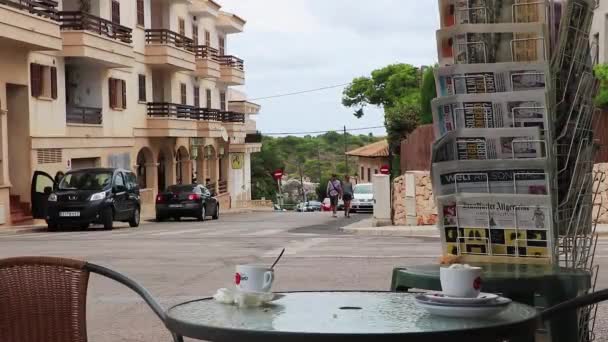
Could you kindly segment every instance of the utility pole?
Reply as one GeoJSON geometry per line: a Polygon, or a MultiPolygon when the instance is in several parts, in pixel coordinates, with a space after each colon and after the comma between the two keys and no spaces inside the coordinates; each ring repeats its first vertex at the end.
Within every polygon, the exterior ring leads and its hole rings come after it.
{"type": "Polygon", "coordinates": [[[346,126],[344,126],[344,132],[343,130],[344,140],[344,150],[345,160],[346,174],[347,174],[351,173],[349,171],[348,156],[347,154],[348,150],[348,146],[346,132],[347,134],[346,126]]]}
{"type": "Polygon", "coordinates": [[[317,149],[318,167],[318,179],[320,185],[322,181],[321,161],[321,157],[319,145],[319,142],[317,140],[317,149]]]}

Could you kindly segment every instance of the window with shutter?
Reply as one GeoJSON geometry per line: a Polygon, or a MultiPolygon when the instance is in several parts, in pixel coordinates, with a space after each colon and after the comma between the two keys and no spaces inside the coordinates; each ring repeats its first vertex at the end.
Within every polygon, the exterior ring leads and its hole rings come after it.
{"type": "Polygon", "coordinates": [[[145,15],[144,4],[144,0],[137,0],[137,24],[143,26],[145,26],[145,15]]]}
{"type": "Polygon", "coordinates": [[[139,74],[141,75],[138,75],[139,93],[139,101],[144,102],[148,101],[147,100],[146,91],[146,77],[147,76],[139,74]]]}
{"type": "Polygon", "coordinates": [[[185,20],[183,18],[179,18],[178,23],[179,21],[179,34],[183,36],[185,36],[185,20]]]}
{"type": "Polygon", "coordinates": [[[205,45],[209,47],[211,47],[211,35],[209,31],[205,30],[205,45]]]}
{"type": "Polygon", "coordinates": [[[206,89],[206,107],[207,109],[211,109],[212,107],[212,93],[211,89],[206,89]]]}
{"type": "Polygon", "coordinates": [[[42,66],[38,64],[32,63],[30,65],[30,75],[31,96],[33,97],[37,97],[41,96],[42,92],[42,66]]]}
{"type": "Polygon", "coordinates": [[[183,105],[187,105],[187,89],[186,84],[182,83],[180,85],[181,100],[181,104],[183,105]]]}
{"type": "Polygon", "coordinates": [[[220,56],[222,56],[226,55],[225,40],[225,38],[220,36],[219,39],[219,52],[220,56]]]}
{"type": "Polygon", "coordinates": [[[199,106],[200,108],[200,89],[197,85],[196,87],[195,85],[193,93],[194,97],[194,106],[198,108],[199,106]]]}
{"type": "Polygon", "coordinates": [[[119,24],[120,24],[120,3],[116,0],[112,0],[112,22],[119,24]]]}
{"type": "Polygon", "coordinates": [[[117,106],[117,102],[116,83],[117,79],[110,78],[109,81],[109,102],[110,108],[116,108],[117,106]]]}
{"type": "Polygon", "coordinates": [[[222,111],[226,111],[226,93],[224,92],[220,92],[220,108],[222,111]]]}
{"type": "Polygon", "coordinates": [[[199,45],[198,34],[198,26],[193,24],[192,29],[192,38],[195,46],[197,46],[199,45]]]}
{"type": "Polygon", "coordinates": [[[120,81],[122,93],[122,108],[125,109],[127,108],[127,98],[126,87],[126,83],[125,79],[120,81]]]}
{"type": "Polygon", "coordinates": [[[51,76],[51,98],[56,99],[58,98],[58,94],[57,77],[57,69],[56,67],[52,67],[50,68],[51,76]]]}

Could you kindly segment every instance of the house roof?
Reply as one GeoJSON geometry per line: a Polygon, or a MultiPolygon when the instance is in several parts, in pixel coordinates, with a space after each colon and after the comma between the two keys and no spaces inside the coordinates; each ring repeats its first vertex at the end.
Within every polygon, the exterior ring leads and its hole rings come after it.
{"type": "Polygon", "coordinates": [[[389,157],[389,146],[387,140],[382,140],[375,143],[361,147],[357,149],[347,152],[346,154],[351,156],[366,157],[370,158],[379,157],[389,157]]]}

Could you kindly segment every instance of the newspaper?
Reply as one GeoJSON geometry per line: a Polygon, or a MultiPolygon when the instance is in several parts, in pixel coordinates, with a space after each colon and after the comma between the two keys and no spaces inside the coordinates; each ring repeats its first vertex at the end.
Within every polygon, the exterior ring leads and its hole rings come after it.
{"type": "Polygon", "coordinates": [[[544,63],[537,64],[517,63],[505,63],[501,64],[459,65],[436,68],[436,86],[438,97],[450,96],[464,94],[480,94],[525,91],[544,89],[550,84],[550,72],[548,64],[544,63]]]}
{"type": "Polygon", "coordinates": [[[482,24],[501,23],[546,22],[547,18],[547,1],[531,0],[449,0],[442,3],[442,7],[440,11],[442,14],[442,22],[444,26],[464,24],[482,24]]]}
{"type": "Polygon", "coordinates": [[[490,161],[456,161],[433,164],[432,169],[433,190],[436,196],[450,195],[460,193],[516,194],[533,195],[549,195],[549,174],[545,160],[539,159],[532,160],[490,161]]]}
{"type": "Polygon", "coordinates": [[[548,37],[546,24],[524,23],[522,24],[484,24],[456,26],[436,31],[440,65],[467,64],[504,63],[509,62],[530,63],[547,61],[548,57],[548,37]]]}
{"type": "Polygon", "coordinates": [[[458,160],[485,160],[508,159],[522,159],[541,158],[545,157],[545,153],[546,147],[544,142],[540,140],[540,130],[537,128],[498,128],[494,129],[460,129],[448,133],[434,143],[432,153],[433,163],[458,160]]]}
{"type": "Polygon", "coordinates": [[[460,95],[438,98],[432,101],[432,106],[435,132],[435,136],[439,137],[455,129],[468,128],[482,128],[537,127],[542,131],[548,128],[546,91],[540,90],[531,90],[533,91],[484,94],[460,95]]]}
{"type": "Polygon", "coordinates": [[[549,196],[509,195],[465,195],[443,196],[437,198],[440,223],[440,230],[445,252],[457,255],[483,255],[546,258],[551,258],[553,237],[551,200],[549,196]]]}

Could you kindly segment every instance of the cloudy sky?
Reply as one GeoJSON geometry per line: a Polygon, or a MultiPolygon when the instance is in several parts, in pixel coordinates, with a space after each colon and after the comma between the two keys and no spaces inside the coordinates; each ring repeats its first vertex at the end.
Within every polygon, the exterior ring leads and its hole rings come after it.
{"type": "MultiPolygon", "coordinates": [[[[421,65],[433,64],[436,60],[435,31],[438,27],[437,0],[218,0],[224,10],[236,13],[248,21],[245,33],[231,36],[228,41],[229,52],[245,59],[247,83],[245,89],[251,99],[347,83],[355,77],[367,75],[374,69],[399,62],[421,65]]],[[[380,110],[369,110],[364,118],[356,120],[351,109],[342,107],[340,101],[343,87],[309,94],[255,101],[264,106],[258,120],[258,127],[263,133],[313,131],[333,129],[339,130],[345,125],[349,128],[383,126],[383,116],[380,110]]],[[[374,130],[375,134],[384,134],[384,129],[374,130]]]]}

